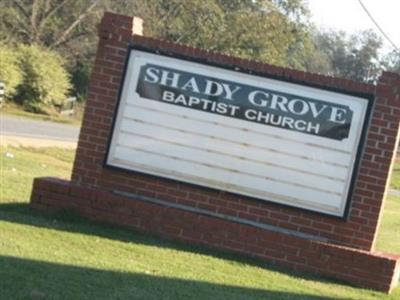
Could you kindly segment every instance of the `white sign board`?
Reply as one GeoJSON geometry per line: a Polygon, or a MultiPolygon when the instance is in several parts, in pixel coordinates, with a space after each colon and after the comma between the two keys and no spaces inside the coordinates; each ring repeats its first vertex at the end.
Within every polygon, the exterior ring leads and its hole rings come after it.
{"type": "Polygon", "coordinates": [[[131,48],[105,165],[163,177],[244,195],[259,199],[341,217],[345,215],[350,194],[362,137],[371,103],[367,98],[329,91],[253,75],[134,49],[131,48]]]}

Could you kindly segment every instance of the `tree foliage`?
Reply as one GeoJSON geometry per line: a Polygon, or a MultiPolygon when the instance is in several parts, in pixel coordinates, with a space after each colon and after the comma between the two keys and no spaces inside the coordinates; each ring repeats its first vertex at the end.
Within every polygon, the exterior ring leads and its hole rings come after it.
{"type": "MultiPolygon", "coordinates": [[[[52,62],[56,67],[56,73],[59,78],[64,78],[62,69],[66,66],[68,71],[75,80],[74,85],[74,94],[82,94],[86,89],[83,84],[87,85],[89,73],[89,66],[95,53],[95,44],[97,40],[96,27],[103,13],[105,0],[85,0],[81,1],[61,0],[1,0],[0,5],[0,40],[10,45],[34,45],[46,49],[57,51],[69,64],[59,64],[60,57],[55,58],[50,52],[46,52],[46,57],[52,57],[52,62]]],[[[33,85],[19,87],[18,102],[24,102],[30,110],[37,106],[43,107],[60,101],[57,97],[52,96],[52,92],[48,93],[48,86],[33,88],[33,85]],[[22,100],[25,95],[28,99],[22,100]]],[[[35,57],[33,49],[31,55],[27,56],[35,61],[36,70],[40,75],[39,57],[35,57]]],[[[20,63],[34,63],[26,58],[20,63]]],[[[62,80],[60,86],[65,86],[65,80],[62,80]]],[[[41,79],[36,84],[47,82],[41,79]]],[[[31,70],[27,66],[24,70],[31,70]]],[[[29,82],[24,80],[24,84],[29,82]]]]}
{"type": "Polygon", "coordinates": [[[393,51],[387,54],[383,59],[383,63],[385,67],[386,70],[393,72],[400,73],[400,52],[396,50],[393,50],[393,51]]]}
{"type": "Polygon", "coordinates": [[[15,99],[22,104],[27,110],[39,112],[46,111],[46,108],[54,108],[54,106],[61,105],[65,100],[71,87],[68,74],[63,67],[63,59],[53,51],[48,50],[38,46],[30,45],[32,46],[19,46],[18,53],[19,58],[18,62],[23,74],[23,81],[17,88],[17,92],[15,99]]]}
{"type": "Polygon", "coordinates": [[[66,45],[81,38],[81,40],[88,37],[92,32],[93,28],[99,17],[96,13],[101,6],[101,0],[86,0],[82,1],[62,0],[2,0],[0,6],[0,17],[2,21],[1,31],[4,38],[10,41],[27,44],[34,44],[50,48],[61,48],[66,45]]]}
{"type": "Polygon", "coordinates": [[[18,56],[14,48],[5,44],[0,44],[0,81],[4,82],[6,86],[5,93],[6,98],[10,99],[14,96],[17,86],[21,84],[23,78],[21,69],[18,64],[18,56]]]}
{"type": "Polygon", "coordinates": [[[312,43],[306,24],[300,16],[307,18],[306,8],[303,2],[298,0],[273,1],[231,0],[207,0],[203,1],[189,0],[148,0],[145,4],[136,2],[126,3],[120,7],[124,11],[129,10],[137,13],[144,18],[146,34],[152,36],[211,50],[278,65],[305,69],[305,59],[309,54],[309,47],[312,43]]]}
{"type": "Polygon", "coordinates": [[[322,32],[316,31],[314,38],[316,47],[316,51],[320,52],[325,58],[329,64],[325,72],[330,75],[362,81],[371,82],[375,81],[378,77],[382,68],[379,55],[379,50],[382,45],[382,40],[374,33],[370,31],[365,31],[348,36],[343,32],[330,31],[322,32]]]}
{"type": "Polygon", "coordinates": [[[310,41],[304,20],[307,16],[307,10],[303,0],[206,0],[202,1],[192,0],[153,0],[141,1],[119,0],[84,0],[80,1],[62,0],[2,0],[0,6],[0,18],[4,21],[1,30],[5,35],[7,40],[31,45],[32,44],[48,47],[59,51],[70,59],[77,56],[81,60],[87,54],[92,55],[96,39],[96,25],[105,9],[131,15],[140,15],[145,21],[146,34],[153,36],[212,50],[221,51],[230,54],[285,66],[304,67],[304,52],[307,48],[303,44],[310,41]]]}
{"type": "MultiPolygon", "coordinates": [[[[145,35],[165,39],[206,49],[281,66],[366,81],[372,81],[376,79],[382,66],[379,61],[378,51],[382,42],[371,32],[360,33],[349,37],[340,32],[330,31],[321,32],[313,28],[309,20],[309,13],[306,0],[149,0],[143,1],[121,0],[0,0],[0,42],[17,45],[33,45],[56,51],[67,61],[66,67],[73,81],[73,93],[84,99],[92,61],[96,52],[97,34],[96,27],[105,11],[112,11],[128,15],[137,15],[143,18],[145,23],[145,35]]],[[[385,67],[395,69],[399,64],[394,61],[395,57],[387,58],[385,67]]],[[[40,102],[47,103],[48,99],[40,102]]]]}
{"type": "Polygon", "coordinates": [[[68,69],[74,80],[74,93],[83,94],[85,90],[80,81],[87,82],[89,68],[94,56],[97,38],[96,26],[105,10],[118,12],[124,14],[141,16],[145,22],[145,34],[151,36],[246,58],[253,59],[272,64],[306,70],[306,63],[313,50],[307,24],[307,9],[303,0],[152,0],[141,1],[121,0],[84,0],[80,1],[64,0],[1,0],[0,5],[0,17],[3,21],[0,27],[0,38],[9,42],[46,47],[57,51],[68,60],[68,69]]]}

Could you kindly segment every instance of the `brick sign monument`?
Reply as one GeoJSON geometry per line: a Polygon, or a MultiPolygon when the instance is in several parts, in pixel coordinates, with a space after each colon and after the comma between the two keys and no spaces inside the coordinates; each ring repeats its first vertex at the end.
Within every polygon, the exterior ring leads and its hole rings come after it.
{"type": "Polygon", "coordinates": [[[286,69],[141,36],[141,19],[106,13],[99,27],[99,43],[71,180],[51,178],[35,178],[31,201],[33,208],[50,211],[67,209],[94,220],[117,224],[168,238],[245,254],[296,270],[314,273],[346,281],[355,285],[390,292],[398,282],[400,269],[400,255],[375,252],[374,247],[399,137],[400,107],[400,75],[384,72],[376,85],[286,69]]]}

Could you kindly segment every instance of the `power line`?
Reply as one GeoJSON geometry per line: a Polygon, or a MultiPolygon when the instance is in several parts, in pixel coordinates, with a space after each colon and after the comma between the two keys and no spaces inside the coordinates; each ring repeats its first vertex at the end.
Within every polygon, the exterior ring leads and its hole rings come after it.
{"type": "Polygon", "coordinates": [[[362,1],[363,0],[358,0],[358,1],[365,12],[369,17],[374,24],[381,33],[394,48],[398,53],[400,53],[400,49],[391,39],[377,22],[375,19],[366,7],[362,1]]]}

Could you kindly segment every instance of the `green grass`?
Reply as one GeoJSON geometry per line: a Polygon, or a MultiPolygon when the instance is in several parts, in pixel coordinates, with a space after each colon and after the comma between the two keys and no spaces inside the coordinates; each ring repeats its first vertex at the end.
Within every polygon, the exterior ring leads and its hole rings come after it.
{"type": "MultiPolygon", "coordinates": [[[[36,176],[54,176],[69,177],[74,154],[72,150],[11,148],[7,149],[15,158],[5,157],[6,148],[0,148],[1,157],[0,238],[0,299],[191,299],[393,299],[400,299],[399,287],[389,296],[376,292],[356,288],[319,278],[286,271],[258,261],[202,248],[162,240],[123,229],[89,222],[68,214],[49,215],[31,210],[27,204],[29,197],[32,178],[36,176]]],[[[387,202],[386,212],[378,242],[379,249],[400,252],[399,236],[400,226],[400,198],[390,197],[387,202]]]]}
{"type": "Polygon", "coordinates": [[[377,250],[378,250],[400,254],[400,197],[389,196],[386,200],[385,208],[382,223],[381,223],[376,246],[377,250]]]}
{"type": "Polygon", "coordinates": [[[80,103],[77,104],[75,108],[75,114],[72,116],[64,116],[56,114],[49,115],[45,114],[34,113],[26,111],[20,106],[14,103],[6,102],[2,108],[0,108],[0,112],[5,114],[17,116],[37,120],[54,122],[68,124],[77,126],[81,125],[83,114],[83,109],[84,105],[80,103]]]}
{"type": "Polygon", "coordinates": [[[391,181],[391,187],[396,189],[400,190],[400,160],[398,160],[398,162],[394,164],[393,171],[391,181]]]}
{"type": "Polygon", "coordinates": [[[4,201],[11,202],[27,202],[30,196],[33,178],[37,177],[54,176],[66,178],[70,178],[74,154],[73,150],[54,148],[16,148],[12,147],[7,149],[1,146],[1,159],[0,164],[1,170],[0,179],[1,177],[0,203],[4,201]],[[13,156],[13,158],[7,157],[6,152],[13,156]]]}

